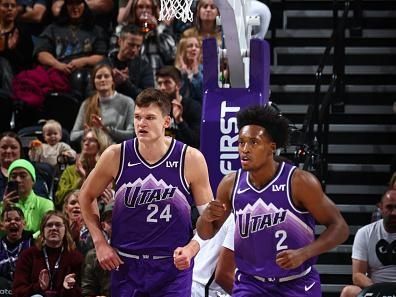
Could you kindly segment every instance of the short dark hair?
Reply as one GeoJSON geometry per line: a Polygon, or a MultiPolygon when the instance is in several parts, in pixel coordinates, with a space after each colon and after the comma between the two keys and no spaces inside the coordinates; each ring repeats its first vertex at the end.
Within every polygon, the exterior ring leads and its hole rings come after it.
{"type": "Polygon", "coordinates": [[[136,106],[141,107],[147,107],[151,104],[153,104],[157,105],[160,109],[163,115],[170,115],[171,109],[171,103],[167,95],[161,91],[157,89],[153,88],[148,88],[140,92],[135,101],[136,106]]]}
{"type": "Polygon", "coordinates": [[[175,66],[168,65],[160,68],[156,73],[156,79],[160,78],[161,77],[171,77],[179,86],[182,82],[182,76],[180,70],[175,67],[175,66]]]}
{"type": "Polygon", "coordinates": [[[255,105],[257,106],[251,106],[239,111],[237,114],[237,122],[239,131],[243,127],[249,125],[257,125],[263,127],[272,140],[276,143],[277,148],[284,147],[288,144],[288,134],[289,120],[283,116],[281,114],[279,111],[267,104],[263,106],[255,105]]]}
{"type": "Polygon", "coordinates": [[[18,207],[13,205],[8,205],[7,207],[2,210],[1,214],[1,218],[0,220],[3,221],[4,221],[4,217],[7,212],[16,211],[22,219],[25,219],[23,211],[18,207]]]}
{"type": "Polygon", "coordinates": [[[133,24],[130,24],[123,26],[121,30],[120,35],[121,38],[125,37],[126,34],[138,35],[144,37],[144,34],[137,25],[133,24]]]}

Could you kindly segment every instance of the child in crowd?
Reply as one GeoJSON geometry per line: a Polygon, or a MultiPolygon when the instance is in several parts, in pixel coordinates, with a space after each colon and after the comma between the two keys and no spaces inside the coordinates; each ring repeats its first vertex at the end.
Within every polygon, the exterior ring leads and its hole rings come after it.
{"type": "Polygon", "coordinates": [[[60,157],[63,160],[59,163],[70,163],[75,160],[76,156],[76,152],[67,144],[61,141],[62,137],[62,128],[60,123],[54,120],[48,120],[44,125],[42,129],[45,143],[41,143],[38,139],[31,142],[29,152],[29,157],[31,161],[38,162],[42,162],[47,163],[53,166],[57,165],[60,157]]]}

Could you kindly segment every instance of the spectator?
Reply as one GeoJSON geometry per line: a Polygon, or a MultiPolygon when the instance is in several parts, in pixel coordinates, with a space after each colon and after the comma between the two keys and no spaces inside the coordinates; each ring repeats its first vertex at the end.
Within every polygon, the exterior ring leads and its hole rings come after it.
{"type": "MultiPolygon", "coordinates": [[[[106,33],[110,33],[109,31],[113,26],[113,22],[114,6],[114,1],[110,0],[99,0],[101,1],[93,0],[86,0],[86,2],[93,14],[95,19],[95,24],[101,26],[106,33]]],[[[56,17],[58,16],[64,3],[64,0],[53,0],[51,7],[52,15],[56,17]]]]}
{"type": "Polygon", "coordinates": [[[75,297],[81,296],[81,290],[76,280],[79,279],[81,268],[83,261],[83,255],[75,249],[75,245],[71,237],[67,220],[59,211],[50,211],[43,217],[40,227],[40,235],[36,245],[24,251],[21,255],[17,263],[13,286],[13,296],[18,297],[29,297],[36,294],[40,296],[75,297]]]}
{"type": "Polygon", "coordinates": [[[170,28],[163,22],[158,23],[158,17],[159,8],[155,0],[122,0],[120,3],[119,11],[117,20],[120,25],[134,24],[141,27],[142,32],[146,33],[142,49],[142,55],[147,59],[151,66],[154,74],[164,65],[173,65],[175,57],[176,42],[170,28]]]}
{"type": "Polygon", "coordinates": [[[54,120],[48,120],[44,125],[42,129],[43,134],[45,143],[42,144],[41,142],[37,140],[32,142],[30,146],[29,155],[30,160],[36,162],[43,162],[55,166],[58,164],[58,157],[75,160],[76,156],[76,152],[66,143],[61,141],[62,137],[62,127],[60,123],[54,120]]]}
{"type": "Polygon", "coordinates": [[[106,52],[107,48],[104,32],[100,27],[94,25],[92,13],[85,1],[81,0],[66,0],[62,7],[58,18],[43,31],[35,46],[34,54],[40,64],[48,67],[52,67],[60,71],[66,75],[72,75],[71,80],[77,80],[78,76],[83,76],[79,82],[78,91],[85,98],[89,88],[88,77],[90,72],[90,68],[102,60],[106,52]]]}
{"type": "MultiPolygon", "coordinates": [[[[110,296],[110,275],[109,271],[103,270],[99,264],[97,259],[96,252],[95,248],[92,248],[86,255],[84,262],[82,273],[81,285],[82,289],[82,294],[84,297],[101,296],[110,296]]],[[[104,236],[108,239],[108,242],[110,242],[111,234],[111,226],[113,203],[109,203],[104,209],[100,217],[104,236]]]]}
{"type": "Polygon", "coordinates": [[[222,44],[222,34],[219,27],[216,23],[216,17],[220,15],[219,11],[213,0],[199,0],[197,5],[195,14],[194,19],[194,26],[188,29],[183,32],[182,37],[199,36],[200,40],[200,44],[202,44],[203,39],[207,38],[212,37],[216,38],[218,45],[221,46],[222,44]]]}
{"type": "Polygon", "coordinates": [[[200,103],[190,98],[181,97],[180,91],[182,84],[181,72],[175,66],[165,66],[158,71],[156,75],[156,80],[158,87],[158,89],[167,94],[172,103],[171,118],[171,123],[166,133],[178,140],[183,142],[188,145],[198,148],[199,144],[201,115],[201,107],[200,103]]]}
{"type": "MultiPolygon", "coordinates": [[[[11,163],[16,160],[23,158],[23,154],[22,145],[21,141],[17,134],[11,131],[6,131],[0,135],[0,194],[0,202],[3,198],[5,189],[8,179],[8,169],[11,163]]],[[[40,168],[36,168],[36,179],[34,186],[34,192],[40,196],[47,197],[48,193],[48,186],[45,181],[43,177],[43,173],[40,168]]]]}
{"type": "Polygon", "coordinates": [[[144,39],[144,35],[136,25],[131,24],[123,27],[118,40],[119,49],[114,50],[109,52],[108,56],[108,60],[113,69],[117,91],[125,95],[135,99],[142,90],[149,87],[154,87],[154,80],[152,68],[148,62],[142,58],[140,52],[144,39]]]}
{"type": "Polygon", "coordinates": [[[28,31],[31,35],[38,36],[42,31],[48,23],[49,20],[47,12],[47,7],[50,3],[46,0],[18,0],[18,21],[24,29],[28,31]]]}
{"type": "Polygon", "coordinates": [[[36,172],[34,166],[29,161],[22,159],[17,159],[8,167],[8,174],[11,181],[16,181],[18,184],[18,190],[9,192],[4,195],[2,203],[0,203],[0,211],[1,211],[11,205],[15,205],[23,211],[26,222],[25,229],[34,233],[38,232],[39,230],[41,220],[46,212],[54,208],[53,202],[48,199],[36,195],[33,189],[33,185],[36,180],[36,172]]]}
{"type": "Polygon", "coordinates": [[[1,216],[1,224],[6,234],[0,239],[0,287],[4,290],[11,290],[12,283],[15,270],[15,266],[20,253],[25,249],[30,247],[33,243],[32,233],[24,231],[25,223],[23,212],[19,207],[11,206],[2,211],[1,216]]]}
{"type": "Polygon", "coordinates": [[[377,221],[365,226],[358,230],[354,240],[352,252],[352,273],[353,285],[346,286],[341,293],[341,297],[355,297],[365,288],[377,283],[388,282],[396,282],[396,264],[394,256],[394,244],[396,241],[396,190],[390,188],[383,196],[380,204],[380,208],[382,213],[383,219],[377,221]]]}
{"type": "Polygon", "coordinates": [[[70,230],[72,237],[78,247],[80,240],[86,240],[88,234],[88,230],[85,225],[81,213],[81,211],[78,199],[79,190],[74,190],[66,194],[62,210],[65,216],[68,220],[70,230]]]}
{"type": "Polygon", "coordinates": [[[201,50],[202,47],[199,40],[198,36],[192,36],[188,37],[185,37],[180,40],[177,48],[175,65],[181,72],[183,76],[183,84],[190,87],[191,94],[190,96],[201,103],[203,94],[203,70],[201,50]]]}
{"type": "Polygon", "coordinates": [[[21,141],[16,133],[10,131],[8,132],[4,132],[0,137],[0,167],[1,171],[0,178],[0,199],[4,198],[3,197],[8,178],[8,169],[12,162],[16,160],[21,158],[22,150],[22,145],[21,141]]]}
{"type": "Polygon", "coordinates": [[[73,190],[79,189],[86,178],[95,166],[99,157],[102,153],[111,143],[111,141],[106,133],[102,130],[95,128],[89,128],[84,132],[84,136],[82,140],[82,149],[81,154],[77,157],[76,164],[72,165],[68,165],[62,174],[60,179],[56,193],[56,198],[55,203],[57,207],[62,207],[66,194],[73,190]]]}
{"type": "Polygon", "coordinates": [[[32,61],[33,43],[30,35],[18,25],[16,21],[17,13],[17,4],[16,0],[0,0],[0,7],[0,66],[2,70],[0,73],[0,88],[11,94],[11,84],[13,76],[23,70],[30,68],[32,61]]]}
{"type": "Polygon", "coordinates": [[[134,136],[133,125],[134,101],[130,98],[118,93],[115,89],[115,83],[113,73],[110,65],[106,64],[98,64],[93,68],[92,75],[93,85],[96,92],[82,103],[73,128],[71,134],[71,141],[80,141],[87,127],[94,127],[101,130],[110,137],[113,141],[119,143],[134,136]]]}
{"type": "MultiPolygon", "coordinates": [[[[234,216],[230,215],[227,220],[217,234],[211,239],[203,243],[199,252],[195,257],[194,262],[192,292],[192,297],[216,297],[220,294],[227,294],[214,280],[215,275],[217,275],[218,268],[217,266],[221,250],[225,248],[233,250],[234,222],[234,216]],[[208,289],[208,295],[204,292],[208,289]]],[[[234,268],[231,272],[232,276],[230,282],[232,287],[234,268]]],[[[223,273],[223,279],[230,274],[228,273],[223,273]]]]}

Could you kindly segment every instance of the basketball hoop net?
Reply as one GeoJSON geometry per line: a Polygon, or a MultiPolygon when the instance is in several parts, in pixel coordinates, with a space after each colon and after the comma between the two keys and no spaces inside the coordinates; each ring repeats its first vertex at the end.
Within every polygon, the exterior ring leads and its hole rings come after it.
{"type": "Polygon", "coordinates": [[[170,20],[173,18],[181,19],[183,22],[187,22],[187,20],[191,22],[193,21],[193,14],[191,10],[191,7],[193,0],[161,0],[161,7],[159,19],[160,21],[165,20],[170,20]]]}

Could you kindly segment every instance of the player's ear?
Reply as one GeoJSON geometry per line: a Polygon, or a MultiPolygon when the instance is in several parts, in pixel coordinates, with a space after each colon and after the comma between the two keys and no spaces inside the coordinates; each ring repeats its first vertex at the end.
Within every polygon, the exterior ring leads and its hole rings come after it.
{"type": "Polygon", "coordinates": [[[171,121],[171,117],[168,115],[165,117],[164,128],[169,128],[170,126],[171,121]]]}
{"type": "Polygon", "coordinates": [[[271,148],[274,153],[275,153],[276,149],[277,149],[276,144],[275,142],[271,142],[271,148]]]}

